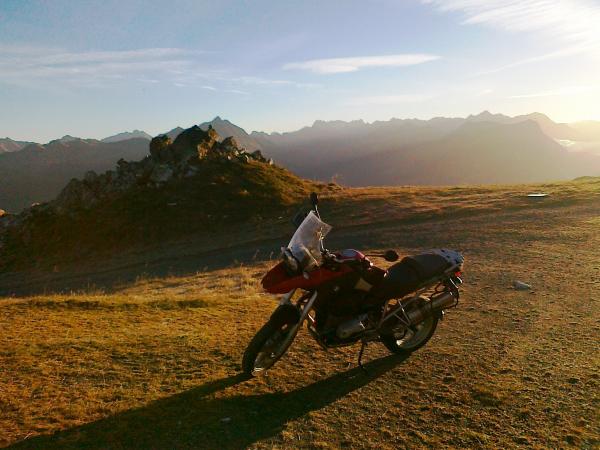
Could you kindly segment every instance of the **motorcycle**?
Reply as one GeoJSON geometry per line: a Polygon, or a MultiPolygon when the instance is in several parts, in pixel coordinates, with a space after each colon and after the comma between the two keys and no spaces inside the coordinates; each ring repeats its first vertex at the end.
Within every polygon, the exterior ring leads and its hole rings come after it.
{"type": "Polygon", "coordinates": [[[322,221],[318,209],[318,196],[312,192],[311,197],[312,209],[307,213],[301,213],[293,220],[297,228],[288,246],[282,249],[282,260],[267,272],[262,281],[262,287],[270,294],[283,294],[280,303],[267,322],[255,335],[244,352],[242,366],[244,373],[254,376],[264,372],[273,366],[287,351],[305,322],[308,331],[324,350],[361,343],[357,362],[360,367],[365,346],[372,342],[380,342],[392,353],[407,355],[424,346],[433,335],[446,309],[454,307],[458,304],[464,258],[459,252],[445,249],[437,249],[404,258],[386,270],[377,267],[369,260],[369,256],[378,256],[395,263],[400,257],[393,249],[381,254],[366,255],[354,249],[331,252],[324,247],[324,239],[332,227],[322,221]]]}

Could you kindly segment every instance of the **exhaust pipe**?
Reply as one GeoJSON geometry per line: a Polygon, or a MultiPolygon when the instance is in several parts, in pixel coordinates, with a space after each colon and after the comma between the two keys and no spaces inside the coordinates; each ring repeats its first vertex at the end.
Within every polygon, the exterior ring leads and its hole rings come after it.
{"type": "Polygon", "coordinates": [[[421,306],[405,311],[412,325],[418,324],[437,312],[455,305],[456,299],[451,292],[443,292],[435,296],[432,296],[429,302],[421,306]]]}

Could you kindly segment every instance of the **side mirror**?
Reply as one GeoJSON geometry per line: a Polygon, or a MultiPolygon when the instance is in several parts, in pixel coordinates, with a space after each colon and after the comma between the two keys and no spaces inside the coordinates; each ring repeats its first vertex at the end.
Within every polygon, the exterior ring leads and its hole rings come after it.
{"type": "Polygon", "coordinates": [[[316,207],[318,204],[318,195],[314,192],[313,191],[310,195],[310,200],[313,207],[316,207]]]}
{"type": "Polygon", "coordinates": [[[385,260],[389,262],[394,262],[398,260],[399,258],[399,256],[397,252],[393,250],[387,250],[383,255],[385,260]]]}

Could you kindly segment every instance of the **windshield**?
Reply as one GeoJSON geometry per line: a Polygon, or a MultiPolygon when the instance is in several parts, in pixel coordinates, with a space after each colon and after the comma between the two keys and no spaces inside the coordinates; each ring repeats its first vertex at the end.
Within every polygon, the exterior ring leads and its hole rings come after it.
{"type": "Polygon", "coordinates": [[[321,221],[312,210],[306,217],[296,231],[288,245],[291,252],[301,265],[302,270],[310,270],[320,265],[322,257],[321,251],[320,242],[329,232],[333,227],[321,221]]]}

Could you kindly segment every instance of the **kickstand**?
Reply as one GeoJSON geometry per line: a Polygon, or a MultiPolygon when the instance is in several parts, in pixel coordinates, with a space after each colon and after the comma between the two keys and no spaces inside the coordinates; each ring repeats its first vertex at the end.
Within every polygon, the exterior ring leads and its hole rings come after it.
{"type": "Polygon", "coordinates": [[[363,341],[359,352],[358,359],[358,367],[360,367],[360,369],[366,373],[368,373],[368,372],[362,363],[362,358],[364,351],[365,348],[367,344],[363,341]]]}

